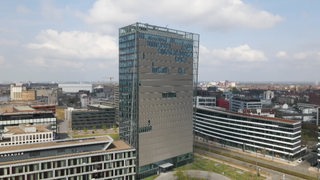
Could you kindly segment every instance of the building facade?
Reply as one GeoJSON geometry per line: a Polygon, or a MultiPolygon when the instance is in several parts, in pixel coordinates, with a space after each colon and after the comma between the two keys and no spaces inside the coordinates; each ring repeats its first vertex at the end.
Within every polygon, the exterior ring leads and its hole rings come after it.
{"type": "Polygon", "coordinates": [[[135,180],[135,149],[122,141],[114,141],[109,137],[91,137],[93,138],[79,139],[73,139],[49,142],[11,146],[10,148],[6,147],[0,147],[0,179],[5,180],[15,179],[34,180],[46,179],[65,180],[90,180],[94,179],[115,180],[135,180]]]}
{"type": "Polygon", "coordinates": [[[198,107],[200,106],[209,107],[215,107],[217,103],[216,102],[216,97],[207,97],[197,96],[196,99],[196,104],[197,102],[196,106],[198,107]]]}
{"type": "Polygon", "coordinates": [[[230,110],[234,112],[238,112],[239,110],[250,109],[262,109],[262,104],[260,99],[251,98],[243,97],[233,96],[230,100],[230,110]]]}
{"type": "Polygon", "coordinates": [[[49,129],[53,131],[55,134],[57,131],[57,122],[53,112],[49,111],[31,111],[29,112],[18,112],[4,113],[0,113],[0,134],[4,133],[4,128],[7,126],[17,126],[22,124],[39,125],[49,125],[49,129]]]}
{"type": "Polygon", "coordinates": [[[115,123],[115,108],[107,106],[101,105],[91,105],[90,104],[89,109],[77,109],[69,108],[66,110],[68,115],[66,116],[71,122],[72,131],[73,130],[96,129],[107,128],[112,128],[115,123]]]}
{"type": "Polygon", "coordinates": [[[19,83],[16,84],[11,84],[10,87],[10,100],[13,101],[18,100],[22,100],[22,91],[26,89],[23,86],[23,84],[19,83]]]}
{"type": "Polygon", "coordinates": [[[213,141],[218,142],[223,146],[228,146],[238,148],[244,151],[250,151],[255,152],[273,157],[276,157],[284,159],[293,160],[301,156],[303,152],[306,148],[301,147],[301,121],[290,120],[277,118],[264,117],[230,112],[220,109],[215,109],[202,107],[198,107],[194,117],[194,131],[197,136],[213,141]]]}
{"type": "Polygon", "coordinates": [[[15,145],[28,144],[44,142],[48,142],[53,141],[53,132],[49,130],[43,125],[32,125],[34,126],[28,125],[21,125],[17,126],[9,126],[5,127],[4,132],[0,137],[0,146],[10,146],[15,145]]]}
{"type": "Polygon", "coordinates": [[[194,88],[196,88],[199,49],[199,35],[197,34],[147,24],[137,23],[119,29],[119,109],[120,115],[119,125],[121,138],[137,149],[137,172],[139,178],[156,173],[159,168],[163,164],[169,163],[170,165],[175,166],[188,162],[192,160],[193,144],[192,123],[193,101],[194,88]]]}

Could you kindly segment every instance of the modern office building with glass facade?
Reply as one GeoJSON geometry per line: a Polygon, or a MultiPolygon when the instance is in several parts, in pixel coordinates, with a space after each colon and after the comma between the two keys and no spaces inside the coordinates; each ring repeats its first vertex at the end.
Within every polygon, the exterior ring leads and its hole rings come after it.
{"type": "Polygon", "coordinates": [[[214,141],[220,143],[222,146],[239,148],[245,151],[249,151],[258,153],[272,157],[275,157],[289,160],[293,160],[301,156],[306,149],[307,148],[301,146],[301,121],[283,119],[251,115],[231,112],[216,108],[197,107],[197,109],[194,118],[194,127],[195,135],[203,138],[207,140],[214,141]]]}
{"type": "Polygon", "coordinates": [[[194,88],[196,88],[199,51],[199,34],[192,33],[141,23],[136,23],[119,29],[119,87],[120,137],[137,149],[137,172],[139,178],[155,173],[162,168],[166,168],[172,166],[177,166],[192,161],[193,143],[192,121],[193,111],[193,102],[194,88]]]}
{"type": "Polygon", "coordinates": [[[114,141],[110,137],[104,136],[102,137],[96,137],[77,139],[70,139],[47,142],[0,147],[0,180],[10,180],[15,179],[20,180],[37,180],[44,179],[67,180],[90,180],[97,179],[124,180],[135,180],[135,149],[130,146],[126,143],[122,141],[114,141]]]}

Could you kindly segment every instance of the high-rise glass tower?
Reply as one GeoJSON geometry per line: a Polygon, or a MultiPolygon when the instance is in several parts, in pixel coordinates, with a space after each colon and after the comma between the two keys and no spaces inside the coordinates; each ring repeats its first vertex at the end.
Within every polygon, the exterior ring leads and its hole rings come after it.
{"type": "Polygon", "coordinates": [[[171,166],[178,166],[186,163],[192,161],[193,143],[193,98],[196,86],[198,73],[199,45],[199,34],[187,32],[141,23],[136,23],[119,29],[119,109],[120,115],[119,119],[120,133],[120,138],[124,140],[136,148],[137,152],[137,168],[138,178],[144,177],[155,173],[171,166]]]}

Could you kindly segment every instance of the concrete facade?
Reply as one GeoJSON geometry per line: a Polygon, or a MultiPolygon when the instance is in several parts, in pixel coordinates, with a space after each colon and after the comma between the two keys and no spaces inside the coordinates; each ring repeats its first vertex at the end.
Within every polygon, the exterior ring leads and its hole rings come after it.
{"type": "Polygon", "coordinates": [[[119,81],[120,137],[137,149],[137,164],[139,177],[156,173],[160,165],[166,163],[170,163],[175,166],[187,162],[192,159],[193,144],[192,121],[194,84],[197,80],[197,71],[199,40],[200,35],[141,23],[137,23],[121,28],[119,32],[119,81]]]}
{"type": "Polygon", "coordinates": [[[194,131],[196,135],[207,139],[221,143],[222,146],[229,146],[238,148],[244,151],[251,151],[274,157],[291,160],[294,160],[300,157],[306,149],[301,143],[301,121],[290,120],[286,119],[266,117],[231,112],[220,109],[215,109],[202,107],[198,107],[194,117],[194,131]]]}
{"type": "Polygon", "coordinates": [[[93,138],[73,139],[24,145],[17,145],[10,148],[4,147],[0,147],[0,179],[4,180],[17,179],[28,179],[32,180],[47,179],[72,180],[106,179],[116,179],[135,180],[135,149],[122,141],[114,141],[109,137],[91,137],[93,138]]]}

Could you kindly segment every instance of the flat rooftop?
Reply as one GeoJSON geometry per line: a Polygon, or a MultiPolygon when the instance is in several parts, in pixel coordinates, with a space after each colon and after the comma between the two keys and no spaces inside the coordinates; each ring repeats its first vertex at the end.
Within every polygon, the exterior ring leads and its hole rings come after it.
{"type": "Polygon", "coordinates": [[[210,108],[202,107],[201,106],[197,109],[202,109],[210,111],[217,111],[222,112],[226,114],[229,114],[237,116],[253,118],[267,121],[271,121],[284,123],[291,124],[302,123],[299,121],[287,119],[277,118],[261,116],[248,114],[242,113],[237,113],[225,110],[214,108],[215,107],[210,108]]]}
{"type": "Polygon", "coordinates": [[[92,104],[87,106],[92,107],[104,109],[110,109],[115,108],[110,106],[104,105],[96,104],[92,104]]]}
{"type": "MultiPolygon", "coordinates": [[[[25,163],[37,161],[47,160],[59,158],[70,157],[82,155],[92,154],[99,153],[103,151],[110,152],[114,151],[127,150],[131,150],[133,149],[131,146],[124,142],[120,140],[119,140],[112,142],[112,143],[107,150],[101,150],[86,152],[82,152],[70,154],[66,154],[54,156],[44,157],[38,158],[34,158],[16,161],[12,161],[2,162],[0,160],[0,166],[3,165],[11,165],[19,163],[25,163]]],[[[102,140],[104,139],[107,140],[113,139],[106,137],[105,138],[101,137],[96,137],[91,139],[93,140],[90,141],[95,141],[99,140],[103,142],[106,142],[102,140]]],[[[41,143],[43,148],[43,146],[46,146],[43,144],[49,144],[47,143],[41,143]]],[[[2,150],[1,149],[0,147],[0,153],[2,150]]],[[[11,149],[11,148],[12,147],[8,148],[11,149]]],[[[24,150],[22,149],[21,149],[22,151],[24,150]]]]}
{"type": "Polygon", "coordinates": [[[26,111],[35,111],[35,109],[29,106],[14,106],[14,108],[13,106],[14,110],[19,111],[23,111],[21,112],[26,111]]]}
{"type": "Polygon", "coordinates": [[[9,126],[5,127],[8,131],[4,133],[7,134],[26,134],[35,133],[46,132],[50,132],[47,128],[46,126],[42,125],[21,125],[17,126],[9,126]],[[28,128],[35,128],[36,131],[34,132],[26,132],[27,127],[28,128]]]}
{"type": "Polygon", "coordinates": [[[0,154],[3,153],[21,152],[39,150],[51,149],[56,148],[67,147],[83,145],[97,144],[110,142],[114,140],[108,136],[97,136],[99,137],[83,138],[70,139],[62,140],[55,140],[57,141],[38,143],[30,144],[16,145],[4,147],[0,147],[0,154]]]}

